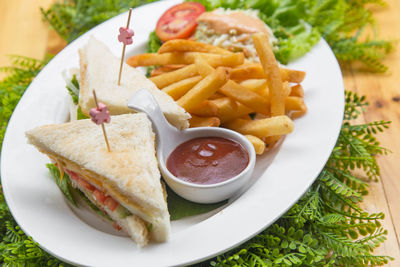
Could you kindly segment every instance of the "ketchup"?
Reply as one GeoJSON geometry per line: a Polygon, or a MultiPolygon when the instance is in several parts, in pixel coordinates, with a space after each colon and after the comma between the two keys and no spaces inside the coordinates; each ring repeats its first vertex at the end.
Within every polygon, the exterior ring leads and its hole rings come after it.
{"type": "Polygon", "coordinates": [[[222,182],[234,177],[241,173],[247,166],[249,162],[249,157],[248,153],[242,145],[235,141],[229,139],[217,137],[203,137],[190,140],[179,145],[169,156],[166,163],[168,170],[176,177],[184,181],[199,184],[214,184],[222,182]]]}

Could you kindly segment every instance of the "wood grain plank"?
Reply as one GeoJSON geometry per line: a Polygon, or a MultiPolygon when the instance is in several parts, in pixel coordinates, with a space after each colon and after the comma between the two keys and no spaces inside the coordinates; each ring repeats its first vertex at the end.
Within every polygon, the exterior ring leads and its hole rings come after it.
{"type": "MultiPolygon", "coordinates": [[[[344,74],[346,88],[367,96],[372,105],[364,114],[364,120],[369,121],[384,119],[393,121],[391,129],[380,135],[379,139],[384,147],[388,147],[393,151],[392,155],[377,158],[382,170],[381,182],[370,184],[370,195],[365,198],[364,206],[371,212],[383,212],[387,215],[383,224],[389,233],[387,242],[376,253],[384,255],[390,255],[396,258],[396,262],[392,262],[387,266],[400,266],[399,240],[400,236],[400,202],[397,198],[400,194],[400,166],[399,161],[400,143],[400,44],[398,44],[396,52],[389,56],[385,62],[389,65],[390,69],[389,73],[381,75],[366,73],[353,72],[354,64],[348,69],[344,68],[344,74]]],[[[0,67],[10,64],[4,55],[11,54],[17,54],[42,59],[46,52],[57,53],[65,44],[54,32],[49,32],[48,27],[41,19],[39,7],[48,7],[54,0],[42,0],[32,1],[15,0],[11,1],[0,1],[0,67]]],[[[400,39],[400,2],[396,0],[388,0],[389,8],[375,10],[380,31],[379,35],[390,39],[400,39]]]]}
{"type": "MultiPolygon", "coordinates": [[[[358,68],[356,64],[343,68],[345,85],[348,90],[352,90],[362,95],[366,95],[370,105],[363,115],[364,121],[388,120],[392,121],[390,129],[379,135],[378,138],[382,145],[390,149],[393,153],[386,156],[379,156],[377,160],[381,168],[381,178],[379,182],[370,184],[370,193],[365,199],[363,205],[369,212],[383,212],[387,215],[382,225],[389,231],[388,239],[383,246],[376,251],[377,254],[387,255],[397,258],[387,266],[400,266],[400,202],[398,198],[400,194],[400,164],[399,166],[400,138],[400,44],[397,42],[395,51],[383,62],[389,66],[389,71],[384,74],[377,74],[355,71],[358,68]]],[[[380,30],[379,36],[388,39],[400,39],[400,18],[398,15],[400,11],[400,2],[396,0],[388,0],[389,7],[384,9],[380,8],[374,10],[374,11],[380,30]]]]}
{"type": "MultiPolygon", "coordinates": [[[[393,153],[387,156],[377,158],[382,170],[382,179],[391,214],[393,219],[398,241],[400,238],[400,203],[399,199],[400,193],[400,167],[399,163],[400,143],[400,49],[400,43],[397,42],[395,51],[384,61],[390,68],[389,73],[379,76],[368,73],[358,73],[357,84],[361,94],[366,94],[371,103],[370,106],[364,114],[367,121],[378,120],[388,120],[392,121],[390,129],[381,134],[379,138],[383,146],[388,147],[393,153]]],[[[400,1],[396,0],[388,0],[389,6],[386,10],[377,11],[376,14],[377,21],[380,26],[381,31],[380,35],[385,38],[399,40],[400,38],[400,16],[398,15],[400,11],[400,1]]]]}
{"type": "MultiPolygon", "coordinates": [[[[396,267],[400,265],[400,250],[395,232],[394,222],[389,209],[388,202],[382,180],[376,182],[371,181],[369,184],[369,194],[362,199],[364,199],[360,206],[370,213],[375,213],[382,212],[385,214],[385,218],[382,222],[382,227],[388,231],[387,239],[383,245],[375,250],[374,253],[376,255],[388,255],[395,258],[395,261],[390,261],[386,266],[392,267],[396,267]]],[[[349,90],[361,94],[358,89],[358,75],[353,73],[351,70],[351,67],[347,67],[343,74],[344,76],[344,82],[346,90],[349,90]]],[[[368,121],[363,113],[354,123],[364,123],[368,121]]]]}
{"type": "Polygon", "coordinates": [[[48,30],[49,29],[42,19],[39,7],[48,7],[53,0],[43,0],[31,1],[17,0],[9,1],[0,1],[0,67],[9,65],[10,63],[6,55],[21,55],[41,59],[45,56],[46,49],[48,30]]]}

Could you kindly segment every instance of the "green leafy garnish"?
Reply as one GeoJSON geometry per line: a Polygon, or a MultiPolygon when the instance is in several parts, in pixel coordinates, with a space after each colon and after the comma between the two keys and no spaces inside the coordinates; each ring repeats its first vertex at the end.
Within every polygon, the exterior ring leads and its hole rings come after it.
{"type": "Polygon", "coordinates": [[[49,59],[39,60],[22,56],[17,56],[9,56],[12,66],[8,67],[0,67],[0,73],[5,75],[5,78],[0,81],[0,149],[1,151],[2,142],[9,119],[20,98],[33,79],[47,63],[49,59]]]}
{"type": "MultiPolygon", "coordinates": [[[[66,86],[67,89],[72,98],[74,104],[77,105],[78,105],[79,101],[79,94],[80,86],[75,74],[73,76],[70,82],[71,82],[78,91],[78,92],[72,89],[67,85],[66,86]]],[[[77,109],[77,120],[87,119],[90,118],[89,116],[85,115],[82,111],[80,106],[78,106],[77,109]]]]}
{"type": "MultiPolygon", "coordinates": [[[[47,10],[41,8],[41,10],[43,17],[58,33],[61,37],[68,42],[71,42],[87,31],[110,18],[128,10],[131,7],[135,7],[155,1],[153,0],[115,0],[111,1],[85,0],[68,0],[64,1],[57,1],[47,10]]],[[[116,34],[118,33],[118,29],[116,29],[116,34]]]]}
{"type": "Polygon", "coordinates": [[[162,44],[162,42],[156,34],[154,30],[153,32],[150,33],[149,36],[146,48],[146,52],[149,53],[155,53],[158,51],[162,44]]]}
{"type": "MultiPolygon", "coordinates": [[[[162,44],[162,42],[156,34],[154,30],[153,32],[150,33],[149,36],[146,48],[146,52],[149,53],[155,53],[158,51],[162,44]]],[[[146,72],[146,76],[149,77],[150,77],[151,72],[158,66],[148,66],[146,72]]]]}
{"type": "Polygon", "coordinates": [[[73,188],[71,184],[70,178],[67,173],[64,173],[63,179],[61,179],[60,173],[59,169],[54,165],[56,164],[46,164],[46,167],[49,169],[51,176],[69,202],[75,206],[77,206],[77,203],[74,197],[74,194],[78,194],[81,199],[85,201],[90,208],[97,214],[111,221],[113,220],[106,214],[106,213],[101,210],[87,198],[85,194],[79,190],[73,188]]]}
{"type": "MultiPolygon", "coordinates": [[[[78,94],[77,91],[76,93],[74,89],[70,88],[71,87],[67,85],[66,87],[68,91],[72,98],[74,104],[77,105],[78,105],[79,97],[79,92],[78,90],[78,94]]],[[[80,86],[79,87],[79,83],[76,77],[74,74],[71,80],[71,84],[77,88],[79,90],[80,86]]]]}
{"type": "Polygon", "coordinates": [[[378,39],[374,36],[368,36],[361,38],[361,34],[367,26],[374,27],[374,21],[371,9],[366,5],[385,5],[385,1],[377,0],[358,1],[336,0],[268,0],[231,0],[227,1],[215,0],[194,0],[203,4],[208,11],[221,7],[233,9],[254,9],[259,11],[260,18],[269,25],[278,40],[278,49],[274,51],[277,58],[281,63],[285,64],[304,55],[323,37],[332,48],[337,58],[342,61],[360,61],[370,70],[383,73],[388,68],[380,61],[393,49],[393,42],[378,39]]]}
{"type": "Polygon", "coordinates": [[[187,217],[202,214],[213,210],[226,204],[228,200],[213,204],[201,204],[192,202],[182,198],[173,191],[167,185],[167,193],[168,197],[167,198],[168,208],[170,215],[170,220],[178,220],[187,217]]]}
{"type": "Polygon", "coordinates": [[[153,225],[154,224],[148,223],[147,225],[147,229],[149,233],[152,231],[153,225]]]}
{"type": "Polygon", "coordinates": [[[90,118],[90,117],[84,114],[81,109],[80,106],[78,106],[77,111],[77,120],[87,119],[90,118]]]}
{"type": "Polygon", "coordinates": [[[61,176],[59,169],[54,165],[56,164],[46,164],[46,166],[49,170],[52,178],[55,182],[61,191],[64,195],[69,201],[71,203],[75,206],[77,206],[77,204],[73,196],[72,190],[73,191],[74,190],[71,184],[70,179],[67,173],[64,173],[62,180],[60,174],[61,176]]]}

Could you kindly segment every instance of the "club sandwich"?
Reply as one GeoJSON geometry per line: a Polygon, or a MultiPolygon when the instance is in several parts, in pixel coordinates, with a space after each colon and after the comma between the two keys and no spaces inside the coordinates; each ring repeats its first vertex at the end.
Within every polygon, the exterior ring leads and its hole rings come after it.
{"type": "Polygon", "coordinates": [[[80,76],[79,105],[82,111],[85,115],[89,114],[91,108],[95,105],[92,90],[95,89],[98,97],[98,100],[108,106],[111,115],[116,115],[134,112],[127,107],[128,100],[139,90],[144,88],[150,91],[155,98],[168,121],[173,125],[179,129],[186,129],[189,125],[190,114],[181,107],[168,95],[157,88],[155,84],[145,77],[141,71],[124,63],[122,72],[120,85],[118,85],[118,74],[120,67],[120,59],[112,54],[108,47],[93,37],[91,37],[88,42],[83,48],[79,50],[80,60],[80,76]]]}
{"type": "Polygon", "coordinates": [[[144,246],[151,240],[158,242],[163,242],[167,240],[170,232],[170,221],[167,207],[165,191],[161,182],[155,154],[155,136],[152,130],[151,123],[144,113],[137,113],[112,116],[110,123],[105,125],[111,152],[108,153],[101,127],[88,119],[74,121],[62,124],[40,126],[25,133],[29,143],[34,145],[40,151],[46,155],[54,162],[62,174],[66,173],[69,177],[73,186],[83,192],[88,199],[113,220],[115,226],[127,232],[134,241],[140,246],[144,246]]]}

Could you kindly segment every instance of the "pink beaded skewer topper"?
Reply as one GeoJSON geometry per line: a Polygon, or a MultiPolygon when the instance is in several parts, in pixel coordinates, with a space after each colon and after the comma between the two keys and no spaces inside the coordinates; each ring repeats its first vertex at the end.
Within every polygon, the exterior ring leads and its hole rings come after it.
{"type": "Polygon", "coordinates": [[[111,119],[110,114],[106,105],[102,103],[97,101],[97,97],[95,91],[96,90],[93,90],[93,94],[95,103],[96,103],[96,107],[91,109],[89,114],[91,118],[92,121],[98,125],[100,125],[101,123],[103,133],[105,140],[108,152],[111,152],[107,136],[104,125],[104,123],[109,123],[111,119]]]}
{"type": "Polygon", "coordinates": [[[120,67],[118,79],[118,85],[120,85],[121,76],[123,65],[124,60],[125,52],[126,45],[129,45],[133,43],[132,37],[134,36],[134,32],[133,30],[129,28],[130,21],[132,10],[132,8],[130,8],[129,11],[127,23],[126,27],[120,27],[119,31],[120,33],[118,36],[118,40],[123,43],[123,47],[120,65],[120,67]]]}

